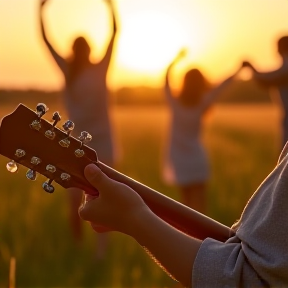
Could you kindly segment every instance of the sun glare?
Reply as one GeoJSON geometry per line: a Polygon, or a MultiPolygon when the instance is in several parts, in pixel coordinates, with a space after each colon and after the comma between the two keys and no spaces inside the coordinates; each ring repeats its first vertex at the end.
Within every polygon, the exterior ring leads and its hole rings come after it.
{"type": "Polygon", "coordinates": [[[134,69],[138,71],[151,72],[162,69],[169,63],[184,44],[185,35],[184,34],[175,20],[170,18],[164,14],[147,12],[147,13],[138,14],[128,19],[122,29],[121,37],[119,38],[118,51],[118,62],[130,69],[134,69]]]}

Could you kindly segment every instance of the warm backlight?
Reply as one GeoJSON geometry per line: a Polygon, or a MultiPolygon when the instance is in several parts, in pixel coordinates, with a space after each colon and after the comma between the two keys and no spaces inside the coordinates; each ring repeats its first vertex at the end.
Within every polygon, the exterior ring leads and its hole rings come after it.
{"type": "Polygon", "coordinates": [[[134,15],[128,20],[126,20],[125,30],[122,31],[118,46],[118,59],[119,63],[127,68],[139,71],[152,72],[156,70],[162,69],[169,63],[184,44],[185,35],[181,28],[177,23],[176,19],[170,18],[166,15],[158,13],[151,13],[141,13],[134,15]]]}

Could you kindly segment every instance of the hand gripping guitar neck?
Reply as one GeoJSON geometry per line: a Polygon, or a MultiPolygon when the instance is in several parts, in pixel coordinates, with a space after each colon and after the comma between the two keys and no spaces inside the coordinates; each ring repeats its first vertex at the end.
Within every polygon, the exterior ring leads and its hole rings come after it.
{"type": "Polygon", "coordinates": [[[209,237],[222,241],[226,241],[233,233],[231,229],[224,225],[178,202],[144,185],[100,162],[95,151],[85,144],[91,140],[91,135],[84,130],[77,139],[71,135],[75,124],[69,120],[64,123],[63,130],[56,127],[56,125],[61,119],[59,112],[54,112],[51,123],[42,117],[48,110],[47,106],[43,103],[39,103],[34,111],[22,104],[20,104],[13,113],[3,118],[0,129],[0,154],[12,160],[7,164],[7,169],[11,172],[16,172],[19,164],[28,168],[26,177],[31,180],[35,180],[38,172],[49,179],[41,185],[45,191],[49,193],[54,193],[53,181],[65,188],[74,187],[80,188],[87,193],[96,196],[100,194],[86,179],[83,172],[85,167],[89,164],[94,163],[109,177],[115,180],[123,183],[129,186],[139,194],[154,213],[171,225],[181,231],[191,236],[201,239],[209,237]]]}

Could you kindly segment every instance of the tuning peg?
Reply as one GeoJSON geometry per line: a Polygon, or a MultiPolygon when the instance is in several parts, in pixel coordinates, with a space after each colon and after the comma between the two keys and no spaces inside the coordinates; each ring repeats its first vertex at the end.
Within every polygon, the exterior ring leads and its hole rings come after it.
{"type": "Polygon", "coordinates": [[[30,163],[34,165],[38,165],[43,161],[41,159],[35,156],[34,155],[31,159],[30,163]]]}
{"type": "Polygon", "coordinates": [[[72,132],[75,127],[75,125],[73,121],[69,120],[68,120],[62,125],[64,126],[62,126],[65,131],[66,131],[68,136],[69,136],[71,132],[72,132]]]}
{"type": "Polygon", "coordinates": [[[53,127],[61,120],[61,116],[58,111],[57,111],[53,113],[52,120],[54,120],[53,127]]]}
{"type": "MultiPolygon", "coordinates": [[[[37,176],[37,174],[35,170],[31,169],[29,169],[26,174],[27,179],[32,180],[32,181],[36,180],[37,176]]],[[[35,166],[40,164],[42,161],[41,159],[35,156],[33,156],[30,161],[31,164],[35,166]]]]}
{"type": "Polygon", "coordinates": [[[77,138],[81,141],[81,147],[84,143],[85,144],[89,142],[93,139],[92,138],[91,133],[90,135],[87,131],[83,131],[79,134],[81,135],[77,138]]]}
{"type": "Polygon", "coordinates": [[[36,180],[37,176],[37,174],[35,170],[29,169],[26,174],[26,178],[33,181],[36,180]]]}
{"type": "Polygon", "coordinates": [[[45,182],[42,184],[42,188],[47,192],[49,193],[53,193],[55,189],[53,185],[51,185],[51,184],[53,180],[51,179],[49,179],[49,180],[45,182]]]}
{"type": "Polygon", "coordinates": [[[72,120],[68,120],[62,125],[64,126],[62,126],[64,130],[67,134],[67,138],[63,139],[60,142],[59,140],[59,144],[63,147],[68,148],[70,144],[70,140],[69,139],[70,135],[73,130],[75,126],[74,122],[70,121],[72,120]]]}
{"type": "Polygon", "coordinates": [[[54,131],[54,128],[56,125],[61,119],[61,117],[58,111],[57,111],[53,113],[52,120],[54,120],[54,122],[51,129],[46,131],[45,134],[45,136],[51,140],[53,140],[54,139],[56,135],[54,131]]]}
{"type": "Polygon", "coordinates": [[[85,153],[84,150],[81,149],[83,145],[84,144],[85,144],[91,141],[92,139],[92,137],[88,132],[84,131],[83,131],[79,134],[81,135],[77,138],[81,141],[81,145],[79,149],[75,150],[74,154],[78,157],[83,157],[85,153]]]}
{"type": "Polygon", "coordinates": [[[51,173],[55,173],[56,171],[56,167],[50,164],[49,163],[46,167],[46,170],[51,173]]]}
{"type": "Polygon", "coordinates": [[[44,114],[46,114],[49,109],[46,104],[42,103],[38,103],[36,107],[36,113],[40,119],[44,114]]]}
{"type": "Polygon", "coordinates": [[[67,173],[61,173],[60,177],[62,181],[69,181],[71,178],[71,176],[67,173]]]}
{"type": "Polygon", "coordinates": [[[26,154],[26,152],[25,151],[21,149],[17,149],[15,153],[15,156],[19,158],[21,158],[25,156],[26,154]]]}
{"type": "MultiPolygon", "coordinates": [[[[18,170],[18,166],[16,162],[13,160],[9,161],[6,165],[6,168],[9,172],[13,173],[17,171],[18,170]]],[[[25,151],[21,149],[17,149],[15,152],[15,155],[17,158],[21,158],[25,156],[26,154],[26,152],[25,151]]]]}
{"type": "Polygon", "coordinates": [[[30,124],[30,128],[34,129],[38,131],[41,129],[41,125],[40,118],[50,109],[45,105],[47,104],[42,103],[38,103],[36,107],[36,113],[38,117],[38,119],[31,122],[33,123],[30,124]]]}
{"type": "Polygon", "coordinates": [[[6,165],[6,168],[9,172],[14,173],[18,170],[18,166],[16,162],[13,160],[9,161],[6,165]]]}

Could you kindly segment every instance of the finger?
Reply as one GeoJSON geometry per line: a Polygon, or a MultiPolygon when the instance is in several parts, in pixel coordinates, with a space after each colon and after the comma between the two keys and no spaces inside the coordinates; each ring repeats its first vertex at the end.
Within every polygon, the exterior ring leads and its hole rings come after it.
{"type": "Polygon", "coordinates": [[[93,212],[97,211],[97,199],[94,200],[86,201],[79,207],[78,211],[79,217],[86,221],[92,221],[96,222],[95,215],[94,215],[95,213],[93,212]]]}
{"type": "Polygon", "coordinates": [[[84,168],[84,174],[86,178],[100,193],[104,191],[108,191],[114,187],[114,181],[111,179],[101,171],[101,169],[94,164],[90,164],[84,168]]]}

